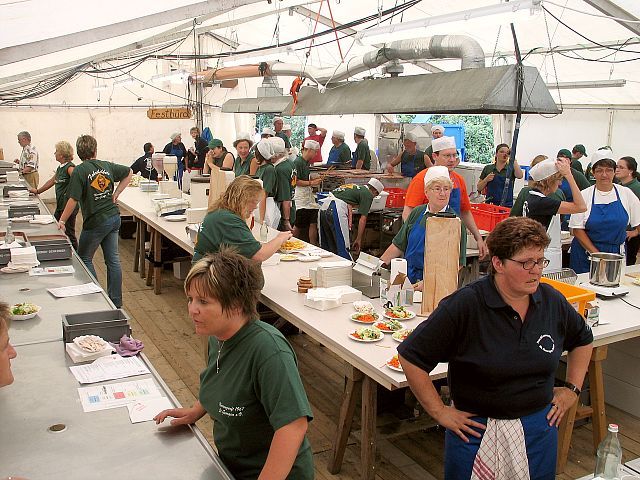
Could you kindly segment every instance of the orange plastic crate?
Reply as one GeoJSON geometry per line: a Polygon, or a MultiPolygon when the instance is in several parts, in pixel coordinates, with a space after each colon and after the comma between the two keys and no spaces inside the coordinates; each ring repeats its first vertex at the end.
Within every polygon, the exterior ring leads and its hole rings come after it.
{"type": "Polygon", "coordinates": [[[555,280],[542,277],[540,282],[546,283],[552,286],[563,294],[567,300],[576,310],[580,315],[585,316],[586,306],[587,302],[595,300],[596,296],[595,292],[579,287],[555,280]]]}
{"type": "Polygon", "coordinates": [[[471,211],[477,227],[482,230],[491,232],[499,222],[509,217],[511,208],[483,203],[471,203],[471,211]]]}
{"type": "Polygon", "coordinates": [[[387,198],[386,205],[387,208],[400,208],[404,207],[406,196],[407,190],[399,188],[389,187],[391,188],[385,188],[384,190],[390,194],[387,198]]]}

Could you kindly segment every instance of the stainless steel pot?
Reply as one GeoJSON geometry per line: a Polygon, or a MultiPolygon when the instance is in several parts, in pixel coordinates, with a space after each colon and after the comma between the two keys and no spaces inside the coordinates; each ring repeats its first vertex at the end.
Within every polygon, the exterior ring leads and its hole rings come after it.
{"type": "Polygon", "coordinates": [[[619,254],[598,252],[590,255],[590,270],[589,281],[594,285],[606,287],[615,287],[619,286],[621,277],[622,269],[625,259],[623,255],[619,254]]]}

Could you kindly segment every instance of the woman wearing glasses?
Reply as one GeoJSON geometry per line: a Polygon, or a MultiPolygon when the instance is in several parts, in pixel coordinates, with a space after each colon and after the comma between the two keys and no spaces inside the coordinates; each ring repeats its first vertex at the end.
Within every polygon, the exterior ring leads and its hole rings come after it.
{"type": "Polygon", "coordinates": [[[435,311],[398,348],[401,363],[413,392],[429,414],[445,429],[445,479],[469,479],[473,472],[502,472],[505,478],[555,479],[557,429],[564,415],[578,399],[591,354],[593,335],[583,319],[556,289],[540,282],[542,271],[549,261],[543,255],[549,239],[543,226],[532,218],[514,217],[500,222],[488,237],[487,244],[491,261],[488,275],[443,299],[435,311]],[[428,374],[440,362],[449,362],[448,377],[453,405],[444,405],[428,374]],[[568,351],[566,381],[563,387],[554,387],[556,369],[563,351],[568,351]]]}
{"type": "Polygon", "coordinates": [[[551,241],[545,252],[545,256],[550,262],[545,271],[558,271],[562,269],[561,223],[559,214],[567,214],[580,213],[586,211],[586,206],[577,184],[572,174],[570,165],[566,162],[548,159],[532,167],[529,174],[531,189],[525,194],[523,206],[523,216],[539,221],[546,229],[551,241]],[[558,190],[563,178],[567,179],[573,194],[573,201],[569,202],[559,200],[550,196],[558,190]]]}
{"type": "MultiPolygon", "coordinates": [[[[428,200],[428,204],[415,207],[381,258],[385,264],[390,264],[393,258],[404,257],[407,261],[407,271],[410,282],[417,284],[416,290],[422,290],[422,285],[424,262],[424,255],[426,228],[426,221],[428,217],[434,216],[439,213],[447,213],[455,215],[455,211],[448,205],[453,185],[447,167],[441,166],[429,167],[424,177],[424,192],[428,200]]],[[[464,265],[466,260],[466,227],[461,223],[460,255],[459,259],[460,265],[464,265]]]]}
{"type": "Polygon", "coordinates": [[[592,166],[592,173],[596,180],[595,184],[581,192],[587,207],[586,212],[572,215],[569,224],[574,236],[571,247],[570,267],[577,273],[589,272],[590,266],[589,254],[600,252],[615,253],[625,255],[625,242],[627,238],[627,225],[635,229],[636,234],[640,233],[640,201],[633,191],[626,187],[613,184],[617,162],[608,158],[597,160],[592,166]]]}
{"type": "Polygon", "coordinates": [[[503,206],[511,208],[513,205],[514,197],[513,193],[515,178],[522,179],[524,174],[517,161],[514,158],[513,169],[509,166],[510,150],[508,144],[499,144],[496,148],[494,163],[486,166],[481,173],[477,187],[479,192],[486,190],[486,203],[503,206]]]}

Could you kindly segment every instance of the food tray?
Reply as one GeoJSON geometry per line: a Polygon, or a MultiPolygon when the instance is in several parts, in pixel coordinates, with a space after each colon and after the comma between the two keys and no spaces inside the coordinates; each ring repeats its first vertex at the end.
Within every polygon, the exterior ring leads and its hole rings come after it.
{"type": "Polygon", "coordinates": [[[125,311],[121,309],[86,312],[71,314],[63,314],[62,318],[63,338],[65,343],[70,343],[75,338],[82,335],[96,335],[110,342],[118,343],[123,335],[131,335],[131,329],[129,323],[129,317],[125,311]]]}
{"type": "Polygon", "coordinates": [[[585,315],[586,306],[587,302],[595,300],[596,296],[595,292],[579,287],[548,278],[542,277],[540,282],[549,284],[562,293],[570,304],[575,308],[578,313],[584,317],[585,315]]]}

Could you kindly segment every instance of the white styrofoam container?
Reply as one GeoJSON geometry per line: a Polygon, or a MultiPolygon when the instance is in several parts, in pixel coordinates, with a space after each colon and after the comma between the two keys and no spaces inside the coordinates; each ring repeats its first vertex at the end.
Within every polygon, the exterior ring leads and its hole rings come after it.
{"type": "Polygon", "coordinates": [[[386,205],[387,199],[388,195],[389,197],[389,192],[385,191],[383,191],[377,196],[373,198],[373,201],[370,208],[370,211],[378,211],[384,209],[386,205]]]}

